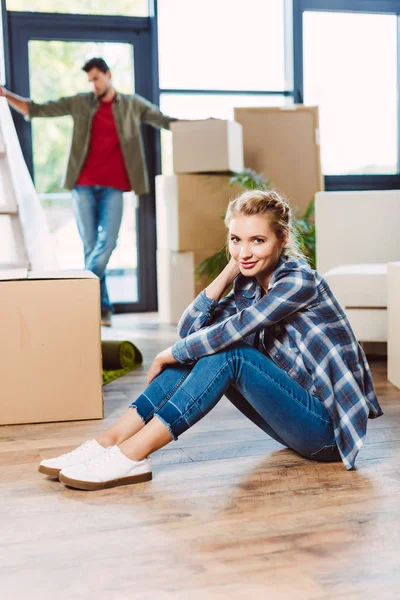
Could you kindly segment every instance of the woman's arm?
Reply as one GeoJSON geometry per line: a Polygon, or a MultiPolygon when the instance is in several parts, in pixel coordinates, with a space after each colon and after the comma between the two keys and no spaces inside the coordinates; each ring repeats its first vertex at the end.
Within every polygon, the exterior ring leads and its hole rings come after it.
{"type": "Polygon", "coordinates": [[[189,307],[184,312],[178,324],[178,334],[182,339],[202,328],[225,319],[237,312],[232,291],[224,298],[220,300],[224,292],[231,284],[239,273],[239,268],[236,261],[231,259],[229,263],[210,285],[202,292],[201,292],[189,307]]]}
{"type": "Polygon", "coordinates": [[[239,341],[250,334],[278,322],[294,313],[302,310],[308,306],[319,296],[314,276],[310,270],[301,268],[285,269],[266,295],[254,304],[219,323],[206,327],[190,335],[172,346],[171,353],[180,363],[189,363],[204,356],[213,354],[239,341]]]}
{"type": "Polygon", "coordinates": [[[238,263],[235,259],[231,258],[229,262],[223,270],[205,290],[206,296],[214,301],[219,302],[222,296],[225,291],[233,282],[235,278],[239,275],[240,271],[238,263]]]}
{"type": "Polygon", "coordinates": [[[147,374],[147,384],[150,384],[152,380],[156,377],[169,365],[178,364],[178,361],[173,357],[171,350],[171,346],[165,350],[159,353],[155,358],[147,374]]]}

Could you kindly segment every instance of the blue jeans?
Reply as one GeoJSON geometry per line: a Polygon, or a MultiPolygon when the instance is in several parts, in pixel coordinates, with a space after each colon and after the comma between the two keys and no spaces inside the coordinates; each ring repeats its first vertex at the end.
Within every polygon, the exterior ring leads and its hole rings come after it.
{"type": "Polygon", "coordinates": [[[116,246],[123,213],[123,192],[113,188],[98,186],[76,186],[72,192],[73,206],[79,231],[83,244],[84,249],[85,269],[90,270],[100,278],[101,307],[102,311],[112,310],[112,305],[109,298],[106,282],[105,271],[112,253],[116,246]]]}
{"type": "Polygon", "coordinates": [[[208,413],[224,395],[245,415],[275,440],[305,457],[324,462],[337,461],[341,459],[335,442],[332,422],[322,402],[304,389],[270,359],[255,348],[242,343],[220,352],[200,359],[192,366],[180,365],[168,368],[155,378],[143,393],[131,405],[146,424],[155,415],[166,425],[174,440],[208,413]]]}

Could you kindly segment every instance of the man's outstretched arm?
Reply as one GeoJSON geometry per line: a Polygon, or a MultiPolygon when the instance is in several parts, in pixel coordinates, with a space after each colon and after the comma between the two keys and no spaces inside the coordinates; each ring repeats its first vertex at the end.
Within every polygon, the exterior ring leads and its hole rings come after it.
{"type": "Polygon", "coordinates": [[[28,115],[29,110],[28,106],[30,102],[30,100],[19,96],[9,91],[4,87],[0,85],[0,96],[5,97],[9,104],[13,108],[19,112],[24,115],[28,115]]]}

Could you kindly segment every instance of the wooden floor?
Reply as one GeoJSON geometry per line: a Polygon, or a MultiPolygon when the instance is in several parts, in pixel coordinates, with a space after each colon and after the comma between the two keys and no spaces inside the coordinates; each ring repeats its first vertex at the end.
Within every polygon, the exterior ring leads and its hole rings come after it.
{"type": "Polygon", "coordinates": [[[98,492],[76,492],[36,472],[39,460],[59,454],[98,434],[116,419],[145,387],[145,374],[154,354],[176,340],[174,328],[157,324],[156,315],[122,315],[115,318],[113,329],[105,332],[108,338],[133,340],[144,350],[145,367],[105,387],[105,421],[97,421],[0,427],[0,597],[5,600],[28,599],[184,600],[223,599],[317,600],[338,599],[400,599],[400,391],[386,382],[386,364],[382,359],[371,361],[376,387],[385,415],[370,423],[366,444],[359,455],[357,469],[347,473],[342,464],[320,464],[305,460],[276,443],[234,409],[225,399],[204,419],[175,442],[153,456],[153,482],[98,492]]]}

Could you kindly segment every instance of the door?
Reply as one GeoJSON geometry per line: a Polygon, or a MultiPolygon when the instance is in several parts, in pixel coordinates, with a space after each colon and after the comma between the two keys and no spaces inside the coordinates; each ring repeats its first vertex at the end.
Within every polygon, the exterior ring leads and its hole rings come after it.
{"type": "MultiPolygon", "coordinates": [[[[70,15],[40,15],[39,22],[36,15],[28,16],[11,13],[10,25],[11,53],[18,58],[12,62],[12,67],[18,64],[18,69],[12,69],[12,89],[17,93],[40,102],[89,90],[86,73],[82,72],[82,65],[92,56],[102,56],[110,66],[115,88],[122,93],[138,93],[152,100],[150,34],[148,19],[91,17],[70,15]]],[[[54,239],[60,265],[64,268],[83,268],[83,251],[75,220],[69,191],[62,188],[61,182],[65,166],[72,129],[72,117],[35,119],[30,124],[17,114],[15,120],[25,158],[33,176],[36,188],[41,198],[54,239]]],[[[155,258],[155,220],[153,195],[139,198],[132,192],[124,194],[124,214],[117,246],[109,262],[107,275],[110,298],[118,312],[156,309],[155,258]]],[[[144,134],[150,179],[154,180],[154,133],[145,127],[144,134]]]]}

